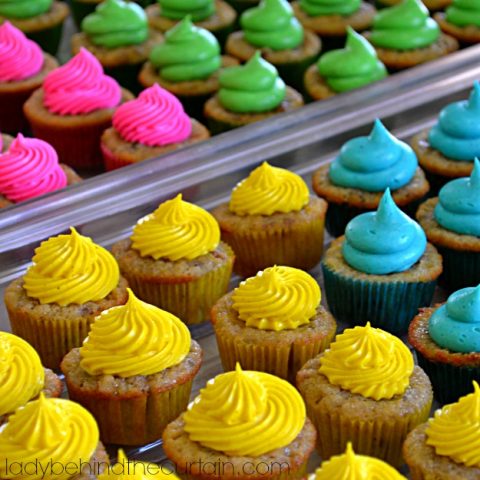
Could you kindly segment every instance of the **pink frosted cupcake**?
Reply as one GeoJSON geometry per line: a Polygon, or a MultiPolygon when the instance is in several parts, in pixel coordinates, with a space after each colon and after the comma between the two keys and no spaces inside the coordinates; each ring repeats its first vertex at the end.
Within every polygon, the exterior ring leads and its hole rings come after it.
{"type": "Polygon", "coordinates": [[[78,183],[81,179],[71,168],[63,164],[59,164],[57,154],[54,148],[46,142],[38,139],[30,138],[25,138],[22,134],[18,134],[17,138],[13,140],[6,153],[0,154],[0,208],[58,190],[74,183],[78,183]]]}
{"type": "Polygon", "coordinates": [[[172,94],[155,83],[153,86],[143,91],[137,99],[128,102],[117,109],[113,117],[113,127],[107,129],[103,134],[101,140],[101,147],[104,159],[105,169],[111,170],[156,157],[166,153],[207,139],[210,135],[209,131],[200,123],[186,114],[180,101],[172,94]]]}
{"type": "Polygon", "coordinates": [[[41,48],[34,42],[27,39],[24,33],[6,21],[0,27],[0,131],[10,133],[16,133],[25,129],[28,125],[23,113],[23,105],[33,91],[40,87],[46,75],[58,66],[56,59],[48,54],[42,52],[41,48]]]}
{"type": "Polygon", "coordinates": [[[123,102],[134,98],[130,92],[121,88],[113,78],[106,76],[100,63],[88,50],[82,48],[69,62],[47,75],[42,87],[35,91],[25,103],[24,112],[36,137],[43,139],[52,145],[57,152],[61,161],[71,166],[81,169],[101,169],[102,161],[100,146],[100,138],[103,131],[110,126],[114,109],[123,102]]]}

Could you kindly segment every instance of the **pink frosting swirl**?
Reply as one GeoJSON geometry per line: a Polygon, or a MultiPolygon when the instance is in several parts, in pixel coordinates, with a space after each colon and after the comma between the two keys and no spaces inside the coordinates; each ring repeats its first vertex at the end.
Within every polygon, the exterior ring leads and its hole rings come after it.
{"type": "Polygon", "coordinates": [[[17,138],[12,142],[8,151],[0,156],[0,193],[13,202],[20,202],[65,187],[67,183],[66,175],[58,163],[58,157],[54,148],[44,141],[33,138],[25,138],[22,134],[18,134],[17,138]]]}
{"type": "Polygon", "coordinates": [[[157,83],[143,91],[137,99],[125,103],[116,110],[113,117],[113,126],[125,140],[134,143],[139,143],[149,146],[162,146],[181,142],[190,137],[192,130],[191,120],[185,112],[181,103],[176,97],[166,90],[161,88],[157,83]]]}
{"type": "Polygon", "coordinates": [[[0,26],[0,82],[5,82],[20,81],[32,77],[40,72],[44,63],[44,56],[40,47],[34,42],[26,38],[23,32],[16,28],[10,22],[6,21],[0,26]]]}
{"type": "Polygon", "coordinates": [[[87,50],[82,48],[79,53],[64,65],[48,74],[43,84],[44,94],[44,106],[53,113],[61,115],[72,115],[85,114],[105,108],[112,108],[120,104],[122,93],[119,84],[112,78],[105,75],[101,63],[87,50]]]}

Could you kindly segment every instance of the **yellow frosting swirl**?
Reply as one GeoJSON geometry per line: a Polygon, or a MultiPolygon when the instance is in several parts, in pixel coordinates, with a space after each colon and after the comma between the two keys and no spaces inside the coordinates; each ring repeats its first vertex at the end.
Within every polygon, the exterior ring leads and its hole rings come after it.
{"type": "Polygon", "coordinates": [[[308,204],[309,200],[309,191],[307,185],[300,176],[285,169],[274,167],[265,162],[261,166],[252,171],[249,176],[237,185],[232,192],[229,207],[230,211],[238,215],[264,215],[268,216],[277,213],[287,213],[300,210],[308,204]]]}
{"type": "Polygon", "coordinates": [[[427,444],[434,447],[437,455],[446,456],[455,462],[471,467],[480,468],[480,388],[477,382],[473,381],[474,392],[461,398],[456,403],[445,405],[442,409],[435,412],[434,418],[429,420],[429,424],[426,431],[427,439],[427,444]]]}
{"type": "Polygon", "coordinates": [[[376,458],[355,454],[351,442],[347,444],[346,454],[335,456],[325,462],[317,469],[315,473],[309,476],[307,480],[406,480],[404,476],[399,474],[395,469],[386,463],[376,458]]]}
{"type": "Polygon", "coordinates": [[[0,432],[0,479],[17,479],[40,480],[44,478],[54,478],[58,480],[65,480],[73,476],[71,472],[53,467],[53,462],[58,462],[63,466],[72,461],[72,471],[75,467],[78,474],[81,464],[89,461],[98,445],[99,439],[99,433],[97,425],[92,415],[80,405],[65,399],[46,399],[41,393],[39,399],[28,403],[25,407],[19,408],[9,419],[8,423],[0,432]],[[22,473],[11,467],[15,462],[37,462],[37,467],[34,471],[25,469],[22,473]]]}
{"type": "Polygon", "coordinates": [[[215,250],[220,242],[220,228],[214,217],[207,211],[197,206],[182,200],[182,194],[161,204],[153,213],[141,219],[134,228],[131,238],[132,242],[132,248],[139,251],[142,257],[150,256],[156,260],[161,258],[173,261],[184,259],[191,260],[215,250]]]}
{"type": "Polygon", "coordinates": [[[260,456],[266,453],[285,446],[292,442],[302,430],[306,417],[305,406],[302,398],[296,389],[286,381],[266,373],[242,370],[238,363],[236,370],[219,375],[214,379],[209,381],[198,397],[189,405],[188,409],[183,415],[185,430],[189,435],[191,440],[199,443],[204,446],[231,456],[260,456]]]}
{"type": "Polygon", "coordinates": [[[36,351],[24,340],[16,336],[6,332],[0,332],[0,417],[8,413],[14,412],[17,408],[25,404],[30,400],[38,395],[44,386],[45,374],[41,361],[36,351]]]}
{"type": "Polygon", "coordinates": [[[295,268],[282,266],[273,266],[242,282],[234,291],[232,296],[233,302],[233,307],[238,313],[239,318],[245,322],[247,326],[265,330],[271,330],[280,331],[286,329],[294,329],[301,325],[307,324],[315,314],[321,299],[321,293],[319,285],[310,275],[303,271],[295,268]]]}
{"type": "Polygon", "coordinates": [[[95,244],[90,238],[80,235],[72,226],[70,234],[53,237],[44,242],[34,251],[33,264],[24,275],[24,287],[29,297],[38,299],[41,304],[54,303],[63,306],[101,300],[114,290],[118,284],[120,276],[118,264],[115,259],[108,251],[95,244]]]}
{"type": "Polygon", "coordinates": [[[191,343],[191,335],[185,324],[174,315],[155,306],[146,303],[136,298],[131,290],[127,288],[129,297],[125,305],[110,308],[96,317],[88,336],[80,350],[81,360],[80,366],[91,375],[113,375],[124,377],[155,374],[180,363],[190,351],[191,343]]]}
{"type": "Polygon", "coordinates": [[[159,480],[163,479],[176,480],[179,478],[166,468],[164,466],[146,462],[128,460],[123,450],[119,448],[117,462],[111,466],[98,476],[98,480],[159,480]]]}
{"type": "Polygon", "coordinates": [[[358,326],[352,329],[347,329],[338,336],[321,358],[321,366],[319,371],[327,377],[330,383],[339,386],[343,389],[375,400],[388,399],[404,393],[409,384],[409,380],[414,368],[413,356],[406,345],[398,338],[378,328],[372,328],[368,322],[365,327],[358,326]]]}

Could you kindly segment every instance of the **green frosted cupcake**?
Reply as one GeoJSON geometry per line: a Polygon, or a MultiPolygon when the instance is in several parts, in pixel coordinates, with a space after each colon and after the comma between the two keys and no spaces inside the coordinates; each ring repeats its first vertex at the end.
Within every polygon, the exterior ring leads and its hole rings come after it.
{"type": "Polygon", "coordinates": [[[215,36],[207,30],[193,25],[189,15],[165,34],[165,41],[155,46],[139,75],[139,81],[142,86],[147,88],[157,83],[180,99],[188,114],[198,119],[203,119],[203,109],[205,102],[219,90],[219,76],[222,68],[239,64],[236,59],[220,55],[220,46],[215,36]]]}
{"type": "Polygon", "coordinates": [[[69,7],[63,2],[51,0],[20,0],[16,1],[8,0],[0,0],[0,24],[7,20],[13,25],[25,33],[27,37],[33,40],[40,45],[45,52],[54,55],[56,54],[60,43],[64,22],[69,14],[69,7]]]}
{"type": "Polygon", "coordinates": [[[438,12],[434,17],[438,23],[443,32],[457,39],[463,44],[467,46],[476,43],[480,42],[480,3],[473,0],[454,0],[451,6],[448,7],[445,12],[438,12]]]}
{"type": "Polygon", "coordinates": [[[260,51],[256,53],[245,65],[228,68],[222,71],[219,78],[220,88],[217,94],[207,101],[204,108],[204,114],[207,119],[210,131],[214,133],[218,133],[266,119],[278,114],[296,109],[303,106],[303,96],[292,88],[287,86],[279,76],[275,67],[260,57],[260,51]]]}
{"type": "Polygon", "coordinates": [[[397,207],[387,189],[376,212],[370,212],[359,215],[348,224],[344,235],[334,241],[326,252],[322,262],[327,300],[332,313],[337,320],[355,325],[362,325],[369,321],[375,326],[396,334],[406,333],[410,322],[420,307],[430,306],[437,280],[442,271],[442,259],[433,245],[427,243],[425,234],[419,225],[397,207]]]}
{"type": "Polygon", "coordinates": [[[217,38],[222,47],[228,35],[233,31],[237,16],[236,11],[227,3],[223,0],[158,0],[155,4],[150,6],[146,9],[151,27],[161,32],[165,32],[169,30],[188,15],[190,15],[193,22],[198,26],[206,29],[213,33],[217,38]]]}
{"type": "Polygon", "coordinates": [[[139,72],[143,64],[147,59],[153,47],[164,39],[159,32],[149,29],[147,17],[144,11],[137,3],[120,0],[106,0],[99,4],[95,11],[84,18],[81,25],[82,32],[72,36],[72,48],[73,54],[77,54],[83,47],[89,50],[101,63],[107,75],[114,77],[121,85],[133,91],[139,91],[140,87],[137,80],[139,72]]]}
{"type": "Polygon", "coordinates": [[[318,62],[310,67],[305,73],[304,84],[307,95],[314,100],[322,100],[340,93],[356,89],[380,80],[387,76],[387,70],[376,54],[375,50],[366,39],[348,26],[345,48],[328,52],[321,56],[318,62]]]}
{"type": "Polygon", "coordinates": [[[262,0],[259,6],[245,11],[240,18],[241,31],[230,34],[225,45],[226,52],[244,62],[251,58],[255,53],[257,49],[260,49],[264,58],[277,68],[281,77],[287,84],[299,89],[303,89],[303,76],[305,71],[317,58],[321,49],[321,41],[315,33],[304,29],[300,22],[295,18],[292,8],[287,0],[262,0]]]}

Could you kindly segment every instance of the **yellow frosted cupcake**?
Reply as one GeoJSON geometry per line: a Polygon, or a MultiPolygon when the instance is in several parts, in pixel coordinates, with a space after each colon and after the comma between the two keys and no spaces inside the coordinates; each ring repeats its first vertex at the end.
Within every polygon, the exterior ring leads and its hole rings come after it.
{"type": "Polygon", "coordinates": [[[243,371],[238,364],[235,371],[222,374],[209,381],[198,397],[191,403],[187,411],[167,426],[163,436],[163,447],[168,458],[174,463],[181,478],[192,480],[239,480],[254,479],[283,480],[304,478],[308,459],[315,446],[316,432],[306,415],[304,402],[296,389],[286,381],[269,374],[252,371],[243,371]]]}
{"type": "Polygon", "coordinates": [[[474,392],[460,398],[456,403],[445,405],[442,409],[435,412],[434,418],[416,428],[408,435],[403,448],[404,457],[411,473],[412,480],[428,480],[432,479],[445,480],[478,480],[480,476],[480,388],[477,382],[473,382],[474,392]]]}
{"type": "Polygon", "coordinates": [[[227,290],[232,270],[234,255],[230,247],[220,240],[220,229],[213,216],[203,209],[190,203],[183,201],[181,194],[176,197],[163,203],[151,214],[139,220],[130,238],[116,243],[112,248],[112,252],[119,264],[122,273],[127,279],[132,289],[139,298],[172,313],[188,324],[201,323],[209,318],[211,307],[227,290]]]}
{"type": "Polygon", "coordinates": [[[430,380],[420,367],[414,365],[413,357],[407,346],[397,337],[369,325],[348,329],[338,336],[327,351],[306,363],[297,376],[297,385],[306,403],[308,415],[318,430],[318,448],[322,459],[343,453],[350,440],[357,453],[379,458],[394,466],[402,465],[401,447],[408,433],[428,418],[433,398],[430,380]]]}
{"type": "Polygon", "coordinates": [[[165,426],[185,410],[188,404],[193,379],[200,367],[202,359],[202,351],[198,343],[192,340],[187,326],[172,314],[137,299],[128,288],[129,298],[124,306],[114,307],[104,312],[97,317],[82,347],[74,349],[66,355],[61,364],[61,369],[65,376],[70,399],[78,402],[90,411],[98,422],[101,438],[103,442],[127,445],[140,445],[149,443],[160,438],[165,426]]]}
{"type": "Polygon", "coordinates": [[[71,233],[50,238],[42,243],[35,251],[33,263],[24,276],[13,281],[5,290],[5,303],[13,333],[28,341],[38,352],[44,366],[56,370],[65,354],[73,348],[80,346],[88,333],[89,326],[100,312],[114,306],[124,304],[127,298],[126,281],[120,275],[118,266],[114,258],[108,251],[96,244],[89,238],[79,234],[71,227],[71,233]]]}
{"type": "Polygon", "coordinates": [[[388,464],[376,458],[355,454],[351,442],[348,442],[346,452],[340,455],[332,457],[330,460],[323,462],[321,466],[316,470],[314,474],[309,475],[307,480],[403,480],[407,479],[388,464]]]}
{"type": "Polygon", "coordinates": [[[265,162],[234,188],[231,195],[230,202],[219,206],[212,213],[220,224],[222,239],[232,247],[236,256],[234,270],[242,276],[254,276],[258,271],[276,264],[285,265],[308,270],[314,267],[319,261],[322,255],[325,217],[328,204],[322,199],[310,196],[307,185],[299,175],[281,168],[274,167],[265,162]]]}
{"type": "Polygon", "coordinates": [[[0,431],[0,479],[31,480],[53,479],[58,480],[94,480],[103,472],[109,461],[108,456],[99,438],[98,428],[93,417],[81,406],[71,401],[63,399],[47,399],[42,393],[38,399],[30,402],[16,411],[0,431]]]}
{"type": "Polygon", "coordinates": [[[35,398],[42,392],[47,397],[59,397],[62,390],[62,382],[52,371],[43,367],[36,351],[26,342],[20,338],[9,333],[0,331],[0,425],[6,421],[9,414],[13,413],[16,409],[35,398]]]}
{"type": "Polygon", "coordinates": [[[326,349],[336,333],[336,322],[332,315],[320,304],[321,296],[320,288],[315,279],[302,270],[281,266],[274,266],[263,271],[241,283],[238,288],[221,298],[212,309],[212,321],[224,370],[233,370],[237,362],[251,370],[267,372],[294,382],[298,371],[307,361],[326,349]]]}

